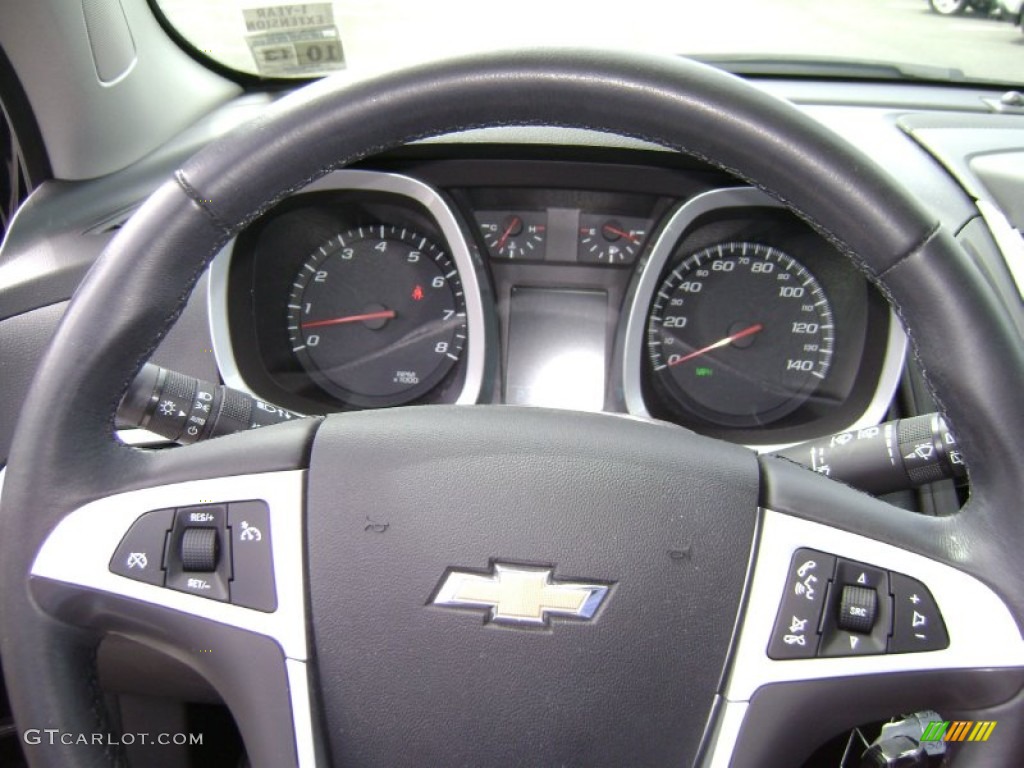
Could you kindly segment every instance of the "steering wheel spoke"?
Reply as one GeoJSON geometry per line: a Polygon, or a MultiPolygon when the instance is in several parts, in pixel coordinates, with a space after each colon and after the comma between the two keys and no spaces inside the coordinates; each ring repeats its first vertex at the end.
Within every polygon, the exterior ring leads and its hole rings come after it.
{"type": "Polygon", "coordinates": [[[181,661],[211,683],[234,715],[255,766],[315,766],[309,691],[304,578],[303,521],[305,470],[292,470],[188,481],[134,490],[97,499],[69,513],[46,538],[31,568],[30,589],[37,603],[57,619],[101,635],[116,633],[150,646],[181,661]]]}
{"type": "MultiPolygon", "coordinates": [[[[717,725],[706,762],[708,766],[754,766],[772,763],[801,764],[819,743],[859,725],[922,710],[937,710],[947,719],[985,719],[969,713],[995,707],[1018,695],[1024,686],[1024,639],[1007,605],[990,586],[948,563],[919,553],[929,542],[913,549],[895,545],[902,527],[912,523],[921,538],[927,537],[924,519],[780,460],[762,456],[763,504],[777,503],[784,511],[763,507],[745,611],[737,633],[733,659],[726,678],[717,725]],[[891,528],[891,535],[882,540],[853,532],[872,523],[891,528]],[[861,614],[870,611],[872,624],[846,629],[841,614],[861,614]],[[842,600],[846,589],[872,594],[871,607],[842,600]],[[785,722],[802,722],[802,739],[785,738],[785,722]]],[[[935,519],[928,521],[937,529],[948,523],[935,519]]],[[[1018,739],[1012,731],[1003,738],[1018,739]]]]}

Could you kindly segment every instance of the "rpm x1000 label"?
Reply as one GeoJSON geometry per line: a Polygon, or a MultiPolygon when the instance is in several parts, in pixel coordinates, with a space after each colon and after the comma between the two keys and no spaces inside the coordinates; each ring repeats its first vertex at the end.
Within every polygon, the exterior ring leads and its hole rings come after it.
{"type": "Polygon", "coordinates": [[[332,3],[295,4],[249,8],[242,10],[247,32],[246,40],[260,74],[270,76],[292,76],[321,73],[326,70],[345,68],[345,61],[338,29],[334,21],[332,3]]]}

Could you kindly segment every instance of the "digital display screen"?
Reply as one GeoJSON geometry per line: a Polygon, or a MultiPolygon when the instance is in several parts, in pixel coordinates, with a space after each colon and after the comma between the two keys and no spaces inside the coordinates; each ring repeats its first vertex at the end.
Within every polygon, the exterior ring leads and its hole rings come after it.
{"type": "Polygon", "coordinates": [[[592,411],[602,411],[605,402],[606,360],[607,293],[601,291],[513,288],[510,301],[507,357],[505,383],[505,400],[509,404],[592,411]]]}

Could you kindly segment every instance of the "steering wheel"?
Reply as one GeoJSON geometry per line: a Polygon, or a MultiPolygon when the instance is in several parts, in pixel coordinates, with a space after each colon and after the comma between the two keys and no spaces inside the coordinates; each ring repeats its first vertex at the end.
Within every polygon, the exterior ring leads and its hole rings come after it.
{"type": "MultiPolygon", "coordinates": [[[[370,765],[795,765],[828,736],[858,723],[931,707],[948,719],[998,722],[987,744],[963,744],[956,765],[1007,764],[1024,752],[1024,568],[1023,472],[1018,469],[1024,348],[984,278],[951,236],[877,165],[789,105],[727,74],[684,59],[576,51],[484,55],[428,65],[348,86],[325,79],[279,101],[257,120],[200,151],[148,200],[114,239],[77,291],[35,377],[11,450],[2,501],[2,659],[18,726],[70,734],[115,734],[97,684],[96,649],[106,634],[127,635],[184,662],[210,681],[234,714],[253,766],[370,765]],[[706,160],[780,199],[840,249],[881,289],[905,325],[913,353],[955,433],[970,468],[971,500],[955,517],[930,518],[903,511],[797,466],[663,424],[613,416],[502,407],[419,407],[308,419],[168,451],[126,447],[114,438],[113,416],[121,394],[178,315],[201,273],[227,240],[284,197],[337,167],[409,141],[479,127],[528,124],[584,128],[635,137],[706,160]],[[907,616],[896,582],[908,578],[931,603],[919,610],[949,644],[931,651],[879,646],[788,659],[768,656],[793,592],[832,622],[842,563],[859,570],[897,631],[907,616]],[[271,579],[276,606],[253,608],[176,590],[111,572],[123,536],[149,526],[173,533],[191,518],[230,531],[236,581],[271,579]],[[255,555],[239,537],[241,519],[266,529],[255,555]]],[[[32,766],[109,766],[123,759],[116,737],[58,738],[26,746],[32,766]]],[[[813,623],[801,635],[817,643],[813,623]]]]}

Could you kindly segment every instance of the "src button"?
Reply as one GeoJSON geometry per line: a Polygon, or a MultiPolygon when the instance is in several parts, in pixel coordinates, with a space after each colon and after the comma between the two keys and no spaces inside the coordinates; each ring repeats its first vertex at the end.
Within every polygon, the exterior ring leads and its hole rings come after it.
{"type": "Polygon", "coordinates": [[[840,604],[840,610],[837,622],[839,628],[850,632],[869,633],[874,625],[876,617],[878,604],[878,595],[874,589],[852,585],[843,586],[840,604]]]}
{"type": "Polygon", "coordinates": [[[860,562],[838,559],[835,579],[827,599],[819,656],[831,657],[868,655],[885,653],[892,622],[892,603],[889,593],[889,579],[887,571],[860,562]]]}

